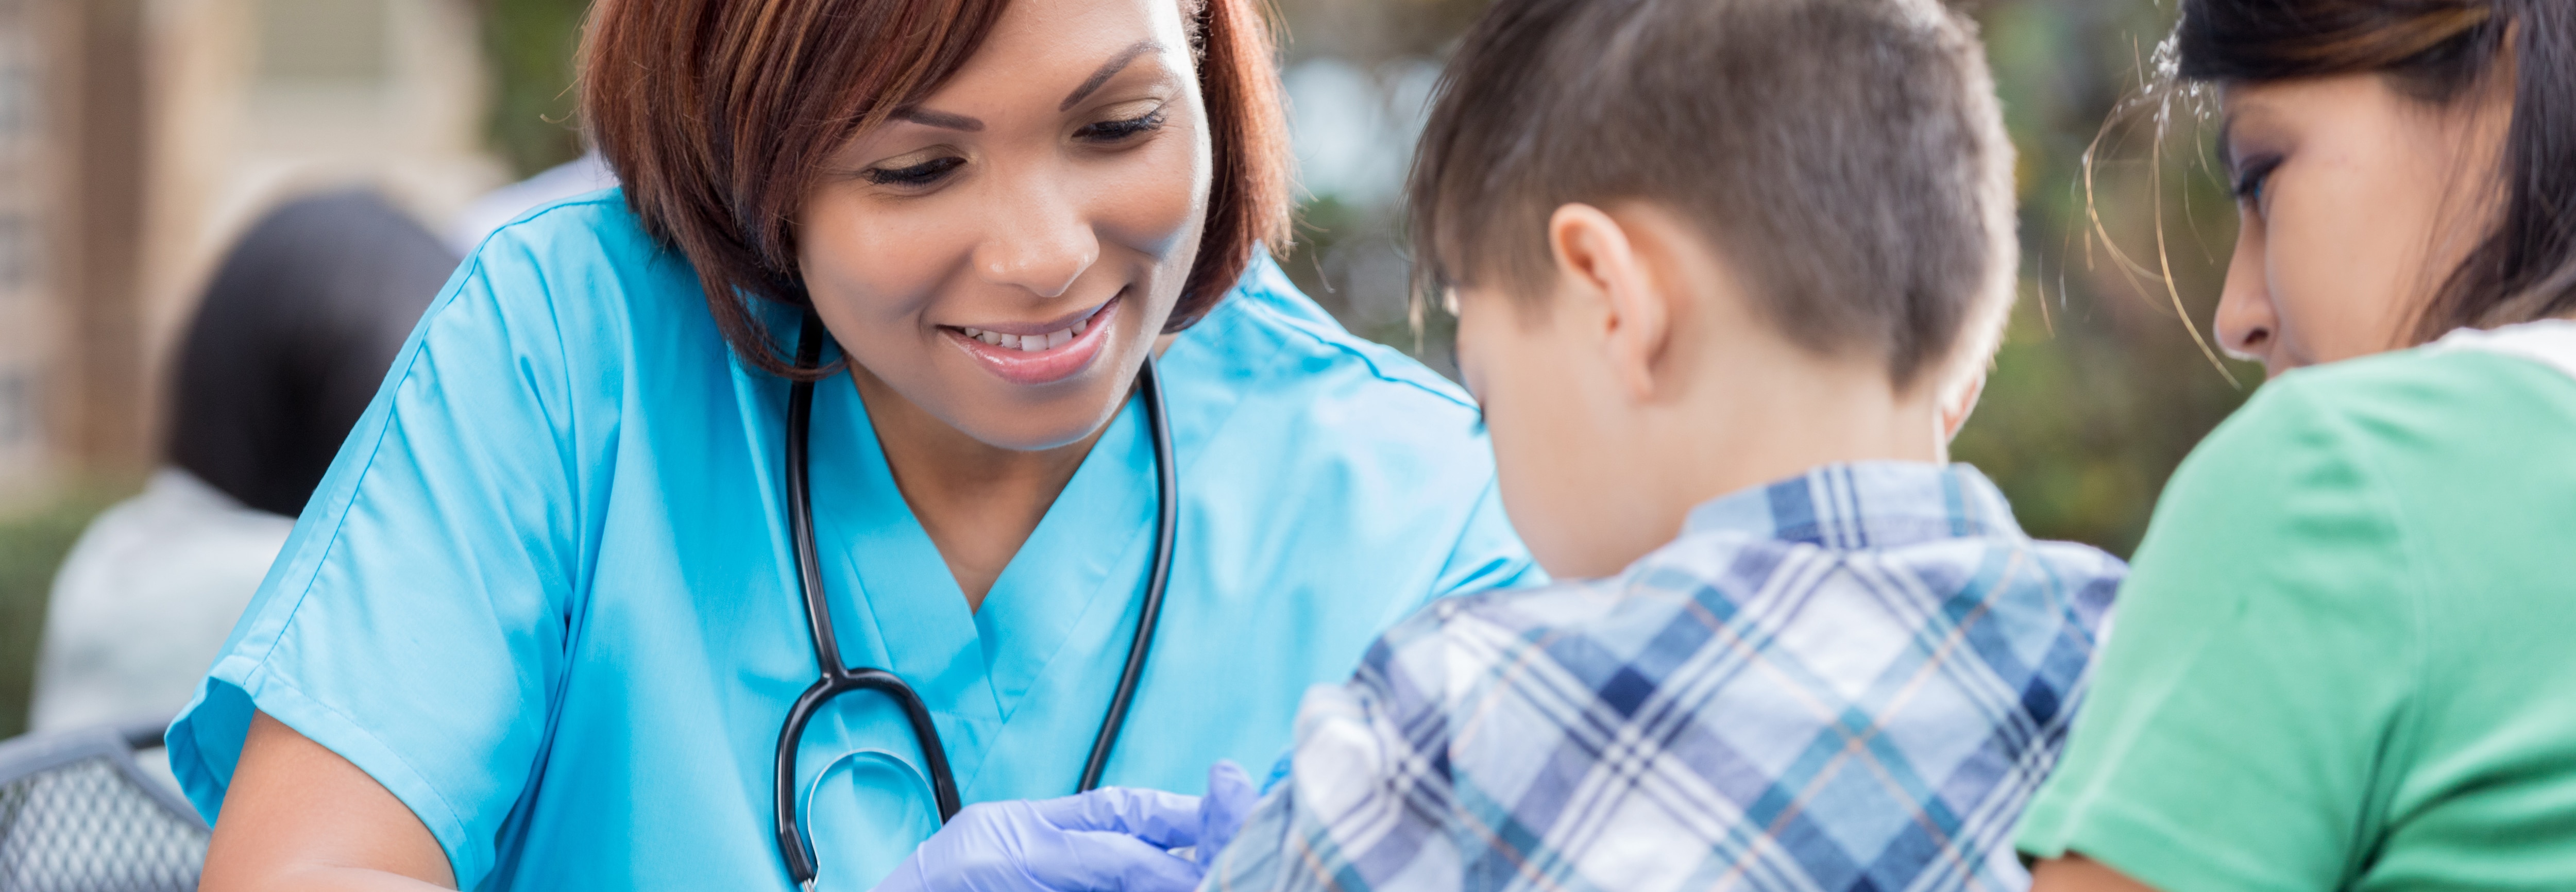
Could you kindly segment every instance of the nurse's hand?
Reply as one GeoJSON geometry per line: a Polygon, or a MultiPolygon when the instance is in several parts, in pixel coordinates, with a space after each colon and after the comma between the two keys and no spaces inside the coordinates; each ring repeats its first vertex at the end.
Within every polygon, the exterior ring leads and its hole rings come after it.
{"type": "Polygon", "coordinates": [[[1036,801],[1017,800],[981,803],[964,808],[876,887],[875,892],[1190,892],[1204,873],[1200,865],[1167,851],[1198,844],[1201,798],[1146,789],[1109,787],[1070,797],[1036,801]]]}
{"type": "Polygon", "coordinates": [[[1202,798],[1198,818],[1198,836],[1192,858],[1203,869],[1212,866],[1221,851],[1243,828],[1259,798],[1259,794],[1248,775],[1240,766],[1229,760],[1221,760],[1210,768],[1206,795],[1202,798]]]}

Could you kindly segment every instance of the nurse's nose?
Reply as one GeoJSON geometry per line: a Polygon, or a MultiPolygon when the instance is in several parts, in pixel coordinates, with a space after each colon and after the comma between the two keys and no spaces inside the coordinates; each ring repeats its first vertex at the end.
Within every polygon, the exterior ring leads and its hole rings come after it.
{"type": "Polygon", "coordinates": [[[1099,241],[1081,208],[1058,191],[1039,185],[1020,189],[1021,194],[992,204],[992,216],[985,239],[975,250],[972,260],[977,273],[988,282],[1022,288],[1043,299],[1063,296],[1086,270],[1100,258],[1099,241]]]}

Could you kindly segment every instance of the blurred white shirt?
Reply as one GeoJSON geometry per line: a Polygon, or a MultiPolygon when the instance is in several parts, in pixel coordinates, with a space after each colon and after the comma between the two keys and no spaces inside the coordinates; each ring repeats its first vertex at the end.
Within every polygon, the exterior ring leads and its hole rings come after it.
{"type": "Polygon", "coordinates": [[[494,190],[478,198],[457,215],[445,235],[449,246],[460,256],[470,256],[492,232],[538,206],[619,185],[619,180],[598,152],[593,150],[572,161],[555,166],[526,179],[494,190]]]}
{"type": "Polygon", "coordinates": [[[155,473],[141,494],[111,507],[89,524],[55,577],[40,653],[30,730],[43,732],[172,715],[187,704],[289,534],[294,519],[248,508],[181,469],[165,468],[155,473]]]}

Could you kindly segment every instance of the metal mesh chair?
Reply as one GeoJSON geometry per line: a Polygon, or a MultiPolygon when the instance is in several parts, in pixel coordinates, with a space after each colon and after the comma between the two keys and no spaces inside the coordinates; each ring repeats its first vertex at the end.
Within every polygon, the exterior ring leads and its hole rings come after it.
{"type": "Polygon", "coordinates": [[[186,892],[195,888],[211,833],[190,805],[136,764],[134,751],[159,746],[162,724],[140,724],[123,728],[98,728],[0,741],[0,892],[186,892]]]}

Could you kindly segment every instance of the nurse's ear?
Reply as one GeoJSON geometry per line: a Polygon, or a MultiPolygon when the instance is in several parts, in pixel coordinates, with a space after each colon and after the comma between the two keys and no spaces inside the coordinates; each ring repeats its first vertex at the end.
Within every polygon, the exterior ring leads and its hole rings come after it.
{"type": "Polygon", "coordinates": [[[1559,278],[1556,312],[1567,314],[1564,321],[1580,329],[1575,334],[1599,346],[1619,387],[1634,401],[1650,400],[1658,391],[1658,371],[1671,339],[1672,305],[1659,280],[1620,219],[1594,206],[1571,202],[1556,209],[1548,221],[1547,238],[1559,278]]]}

